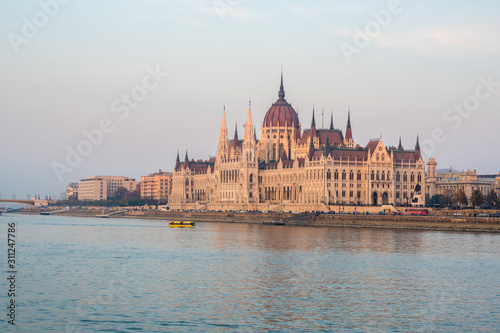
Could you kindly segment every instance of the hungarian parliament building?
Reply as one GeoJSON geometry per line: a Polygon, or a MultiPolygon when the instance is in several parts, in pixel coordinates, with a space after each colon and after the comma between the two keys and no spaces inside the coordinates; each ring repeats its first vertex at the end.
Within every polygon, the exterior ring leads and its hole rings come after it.
{"type": "Polygon", "coordinates": [[[173,171],[169,204],[171,209],[243,210],[280,211],[328,211],[336,209],[340,206],[423,205],[425,196],[425,164],[421,154],[418,136],[413,150],[405,150],[400,141],[398,147],[386,147],[381,139],[372,139],[363,147],[356,143],[353,137],[349,111],[345,132],[333,126],[333,115],[328,129],[317,129],[313,111],[310,128],[303,130],[297,113],[285,98],[282,74],[277,101],[268,110],[261,125],[260,136],[258,140],[249,105],[244,137],[240,140],[236,131],[233,138],[229,139],[224,109],[216,156],[204,161],[189,160],[187,153],[183,161],[178,157],[173,171]]]}

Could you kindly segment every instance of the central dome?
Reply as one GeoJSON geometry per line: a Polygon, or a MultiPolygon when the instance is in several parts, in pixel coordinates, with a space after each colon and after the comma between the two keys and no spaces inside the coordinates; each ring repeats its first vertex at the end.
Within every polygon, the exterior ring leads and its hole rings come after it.
{"type": "Polygon", "coordinates": [[[298,115],[291,105],[285,100],[285,94],[283,86],[283,76],[281,76],[281,83],[279,92],[278,96],[279,96],[278,100],[274,103],[272,105],[267,112],[264,119],[263,127],[299,127],[299,122],[298,115]]]}

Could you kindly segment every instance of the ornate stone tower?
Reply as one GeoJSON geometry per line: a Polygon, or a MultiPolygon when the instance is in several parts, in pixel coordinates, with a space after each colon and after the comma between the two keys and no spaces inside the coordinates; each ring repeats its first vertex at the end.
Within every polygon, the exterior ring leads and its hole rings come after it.
{"type": "Polygon", "coordinates": [[[257,147],[251,113],[251,104],[249,103],[248,113],[245,128],[244,140],[242,146],[242,153],[240,162],[243,175],[242,180],[243,194],[245,203],[258,203],[259,197],[258,174],[258,164],[257,147]]]}
{"type": "Polygon", "coordinates": [[[258,147],[260,159],[266,162],[273,161],[278,161],[284,152],[288,158],[296,158],[292,155],[292,151],[301,135],[300,130],[300,124],[297,112],[293,108],[285,99],[285,93],[283,83],[283,72],[281,75],[281,82],[277,100],[268,110],[263,121],[261,131],[261,136],[258,147]]]}

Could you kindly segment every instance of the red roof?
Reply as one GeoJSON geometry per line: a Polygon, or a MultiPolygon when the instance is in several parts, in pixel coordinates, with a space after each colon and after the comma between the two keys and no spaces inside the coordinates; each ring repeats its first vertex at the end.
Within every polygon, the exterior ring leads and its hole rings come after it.
{"type": "Polygon", "coordinates": [[[263,123],[263,127],[294,127],[298,128],[299,124],[298,115],[291,105],[285,100],[285,94],[283,84],[283,76],[281,76],[281,82],[280,89],[278,95],[278,100],[270,107],[265,116],[263,123]]]}
{"type": "Polygon", "coordinates": [[[368,143],[365,148],[367,150],[369,149],[372,153],[376,150],[375,149],[379,143],[380,141],[378,138],[377,140],[373,140],[368,143]]]}
{"type": "Polygon", "coordinates": [[[409,163],[407,162],[414,163],[417,161],[417,157],[414,151],[399,151],[395,150],[394,153],[394,162],[396,163],[400,163],[404,162],[409,163]]]}
{"type": "MultiPolygon", "coordinates": [[[[338,146],[343,144],[343,135],[341,130],[333,129],[335,130],[317,130],[317,137],[318,135],[320,141],[320,145],[325,144],[327,136],[328,136],[329,145],[338,146]]],[[[300,144],[304,144],[308,143],[308,141],[311,135],[311,130],[309,129],[304,131],[300,139],[300,144]]]]}
{"type": "Polygon", "coordinates": [[[297,113],[289,103],[285,100],[280,100],[280,99],[272,105],[267,112],[264,119],[263,127],[298,127],[299,122],[297,113]]]}

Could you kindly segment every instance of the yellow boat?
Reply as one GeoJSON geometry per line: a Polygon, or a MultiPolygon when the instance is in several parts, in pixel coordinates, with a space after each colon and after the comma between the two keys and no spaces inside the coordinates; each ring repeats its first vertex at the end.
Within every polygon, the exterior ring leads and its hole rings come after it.
{"type": "Polygon", "coordinates": [[[197,225],[196,224],[195,222],[183,221],[170,221],[169,223],[169,227],[178,228],[193,228],[197,225]]]}

